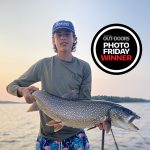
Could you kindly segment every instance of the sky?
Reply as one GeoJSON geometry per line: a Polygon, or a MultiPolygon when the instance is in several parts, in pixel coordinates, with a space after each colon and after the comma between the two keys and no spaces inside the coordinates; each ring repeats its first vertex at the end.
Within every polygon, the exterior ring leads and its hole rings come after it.
{"type": "MultiPolygon", "coordinates": [[[[78,0],[74,1],[68,0],[27,0],[0,0],[0,66],[0,100],[18,100],[18,98],[7,93],[6,90],[6,86],[11,82],[19,77],[23,73],[33,64],[40,59],[55,55],[52,44],[51,35],[53,23],[59,20],[70,20],[74,25],[78,39],[77,50],[73,54],[73,55],[86,61],[90,64],[92,71],[92,95],[98,95],[119,96],[123,97],[127,96],[132,97],[150,99],[150,87],[149,89],[150,81],[150,41],[149,37],[150,33],[150,10],[149,8],[150,4],[149,0],[128,0],[124,1],[116,0],[108,0],[110,1],[102,0],[78,0]],[[121,23],[127,25],[136,31],[140,38],[142,43],[142,56],[140,61],[136,67],[128,73],[121,75],[111,75],[104,72],[96,66],[91,56],[91,43],[94,36],[102,27],[113,23],[121,23]]],[[[36,84],[36,86],[40,86],[40,84],[36,84]]]]}

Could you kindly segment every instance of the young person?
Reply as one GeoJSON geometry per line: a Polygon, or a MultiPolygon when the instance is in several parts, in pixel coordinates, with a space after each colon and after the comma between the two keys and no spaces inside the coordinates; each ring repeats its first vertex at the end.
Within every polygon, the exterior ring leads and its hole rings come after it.
{"type": "MultiPolygon", "coordinates": [[[[19,97],[24,97],[27,103],[32,103],[35,101],[31,93],[39,89],[31,85],[41,80],[41,89],[47,91],[47,92],[58,96],[62,96],[70,91],[75,90],[79,93],[79,98],[84,98],[91,99],[91,70],[89,64],[86,62],[73,56],[72,52],[75,51],[77,40],[73,24],[69,21],[62,20],[54,23],[52,30],[52,40],[56,54],[55,56],[50,57],[42,59],[37,62],[33,65],[22,75],[17,79],[12,82],[7,86],[7,90],[9,93],[19,97]]],[[[89,143],[86,135],[84,131],[85,130],[68,127],[63,127],[59,132],[54,132],[53,128],[46,125],[51,119],[45,114],[41,111],[39,111],[40,117],[40,129],[39,134],[37,138],[36,150],[56,150],[60,149],[69,150],[76,150],[80,149],[85,150],[89,150],[89,143]]]]}

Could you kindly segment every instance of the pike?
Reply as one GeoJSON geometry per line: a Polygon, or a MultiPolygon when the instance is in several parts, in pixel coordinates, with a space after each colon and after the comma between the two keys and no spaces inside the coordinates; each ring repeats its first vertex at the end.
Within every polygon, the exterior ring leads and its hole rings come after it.
{"type": "Polygon", "coordinates": [[[63,97],[59,97],[48,93],[44,91],[39,91],[32,92],[32,94],[36,101],[32,104],[31,108],[27,111],[34,111],[36,106],[48,116],[53,119],[47,123],[47,125],[52,126],[54,126],[54,132],[56,132],[60,130],[64,126],[72,127],[73,128],[92,129],[99,126],[100,124],[104,124],[103,125],[104,130],[108,133],[110,130],[112,125],[113,126],[127,130],[131,130],[134,131],[139,130],[132,122],[136,119],[140,119],[140,117],[135,113],[127,108],[115,103],[106,101],[104,100],[90,100],[75,98],[63,97]]]}

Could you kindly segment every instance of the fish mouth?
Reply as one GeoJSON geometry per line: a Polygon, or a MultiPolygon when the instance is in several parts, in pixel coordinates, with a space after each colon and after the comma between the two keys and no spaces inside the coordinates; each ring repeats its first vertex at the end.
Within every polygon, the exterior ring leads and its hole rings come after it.
{"type": "Polygon", "coordinates": [[[130,117],[129,115],[128,122],[128,123],[132,123],[135,119],[140,119],[141,117],[137,115],[131,115],[130,117]]]}
{"type": "Polygon", "coordinates": [[[133,128],[131,130],[135,131],[140,129],[132,123],[129,125],[133,128]]]}
{"type": "Polygon", "coordinates": [[[119,118],[117,119],[112,121],[112,125],[116,127],[131,131],[136,131],[140,129],[132,123],[135,118],[134,116],[131,116],[128,121],[130,122],[128,122],[125,120],[120,118],[119,120],[119,118]]]}

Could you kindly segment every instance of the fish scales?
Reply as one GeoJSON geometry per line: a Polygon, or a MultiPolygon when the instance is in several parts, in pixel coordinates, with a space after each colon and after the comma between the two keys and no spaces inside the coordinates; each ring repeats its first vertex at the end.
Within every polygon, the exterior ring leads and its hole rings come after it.
{"type": "MultiPolygon", "coordinates": [[[[47,115],[53,119],[57,121],[61,121],[63,125],[64,125],[76,128],[89,128],[95,126],[96,126],[108,118],[111,119],[113,124],[117,125],[115,121],[121,116],[122,118],[123,113],[127,111],[127,110],[123,112],[121,111],[124,107],[115,103],[109,102],[102,100],[92,100],[68,99],[56,96],[55,96],[44,91],[35,91],[33,94],[40,109],[47,115]],[[110,113],[112,114],[114,115],[110,115],[110,113]]],[[[131,115],[133,115],[137,116],[131,110],[131,115]]],[[[126,115],[123,119],[125,119],[126,115]]],[[[120,127],[120,125],[117,126],[120,127]]]]}
{"type": "MultiPolygon", "coordinates": [[[[108,113],[108,109],[112,107],[113,103],[106,106],[109,108],[104,107],[104,104],[105,106],[107,102],[101,101],[101,109],[99,108],[99,104],[96,100],[91,102],[90,100],[83,100],[81,101],[76,99],[72,100],[64,99],[51,95],[51,99],[49,99],[50,94],[44,93],[43,96],[40,92],[33,96],[37,96],[40,99],[44,99],[44,103],[45,103],[44,108],[42,103],[40,106],[40,100],[38,101],[37,102],[41,109],[44,110],[47,115],[56,120],[60,120],[63,122],[67,122],[67,124],[71,124],[74,127],[78,127],[82,128],[86,126],[86,127],[90,127],[94,124],[98,124],[103,116],[106,116],[108,113]]],[[[43,101],[41,102],[43,103],[43,101]]]]}

